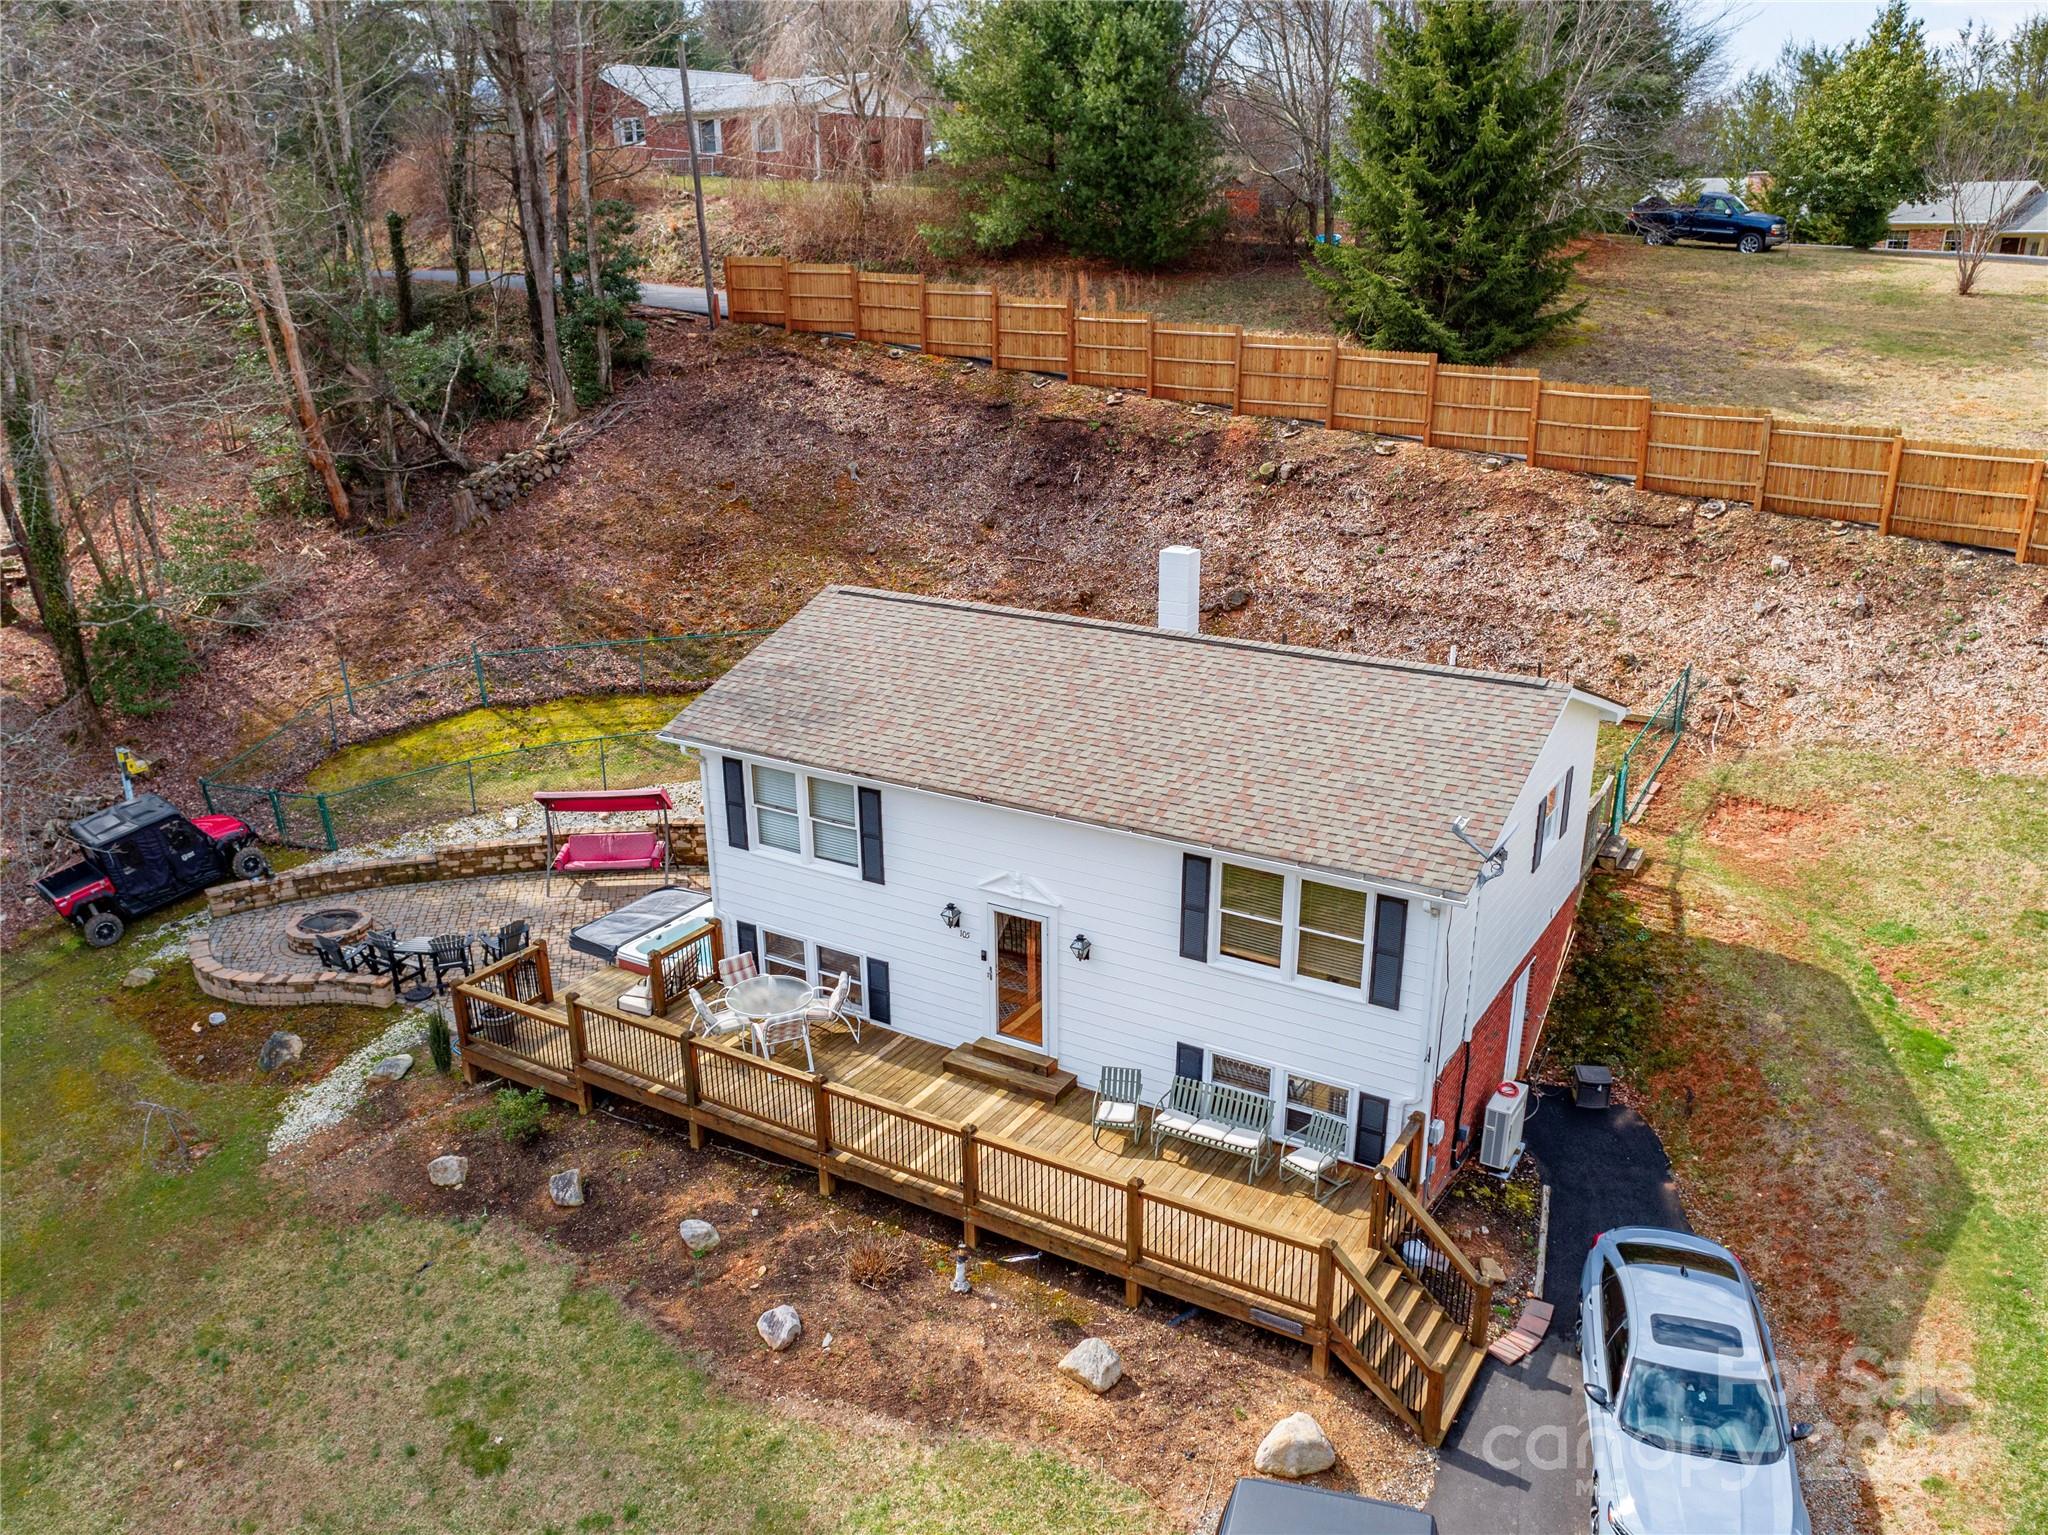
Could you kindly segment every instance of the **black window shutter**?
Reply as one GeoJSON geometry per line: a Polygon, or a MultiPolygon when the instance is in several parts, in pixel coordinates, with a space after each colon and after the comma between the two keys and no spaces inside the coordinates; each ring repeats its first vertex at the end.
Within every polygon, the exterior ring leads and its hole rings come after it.
{"type": "Polygon", "coordinates": [[[742,921],[736,923],[736,939],[739,951],[755,954],[758,960],[760,948],[756,924],[742,921]]]}
{"type": "Polygon", "coordinates": [[[748,838],[743,765],[739,759],[729,756],[721,758],[728,841],[730,846],[745,850],[749,844],[748,838]]]}
{"type": "Polygon", "coordinates": [[[1568,829],[1570,821],[1570,812],[1575,768],[1568,768],[1561,794],[1558,816],[1557,834],[1561,839],[1568,829]]]}
{"type": "Polygon", "coordinates": [[[864,786],[857,790],[861,877],[864,881],[879,884],[885,883],[884,876],[881,793],[878,789],[864,786]]]}
{"type": "Polygon", "coordinates": [[[1207,856],[1184,854],[1182,879],[1180,953],[1183,958],[1207,962],[1207,935],[1212,862],[1207,856]]]}
{"type": "Polygon", "coordinates": [[[1386,1129],[1390,1105],[1388,1099],[1361,1094],[1360,1098],[1353,1159],[1361,1165],[1368,1167],[1376,1165],[1386,1153],[1386,1129]]]}
{"type": "Polygon", "coordinates": [[[1370,1002],[1385,1007],[1398,1010],[1400,1002],[1408,909],[1408,902],[1404,899],[1381,895],[1377,899],[1370,991],[1370,1002]]]}
{"type": "Polygon", "coordinates": [[[869,957],[865,962],[865,998],[869,1017],[872,1021],[886,1025],[891,1022],[891,1004],[889,966],[885,961],[869,957]]]}
{"type": "Polygon", "coordinates": [[[1544,846],[1547,818],[1547,810],[1544,801],[1539,801],[1536,808],[1535,828],[1532,849],[1531,873],[1540,869],[1544,846]]]}
{"type": "Polygon", "coordinates": [[[1205,1072],[1205,1056],[1201,1047],[1186,1043],[1176,1043],[1176,1075],[1199,1081],[1203,1079],[1205,1072]]]}

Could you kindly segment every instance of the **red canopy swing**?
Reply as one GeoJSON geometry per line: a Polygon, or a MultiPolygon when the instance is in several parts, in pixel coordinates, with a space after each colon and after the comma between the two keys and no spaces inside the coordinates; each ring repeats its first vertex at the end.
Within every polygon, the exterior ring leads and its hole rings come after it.
{"type": "Polygon", "coordinates": [[[598,874],[660,870],[666,875],[670,864],[669,819],[672,802],[666,789],[539,790],[533,796],[544,812],[548,861],[546,885],[550,888],[553,872],[598,874]],[[626,811],[659,811],[659,830],[567,834],[557,851],[554,821],[556,813],[612,813],[626,811]]]}

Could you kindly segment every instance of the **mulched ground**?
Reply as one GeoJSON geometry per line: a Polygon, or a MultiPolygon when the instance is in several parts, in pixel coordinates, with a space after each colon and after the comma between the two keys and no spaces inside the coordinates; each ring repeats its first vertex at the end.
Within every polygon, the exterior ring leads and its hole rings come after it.
{"type": "Polygon", "coordinates": [[[1312,1379],[1303,1347],[1159,1297],[1125,1310],[1119,1282],[993,1237],[984,1241],[968,1298],[950,1293],[958,1225],[850,1184],[830,1201],[817,1195],[815,1174],[715,1140],[693,1153],[681,1128],[624,1106],[582,1118],[558,1106],[540,1143],[524,1149],[464,1122],[490,1095],[428,1073],[371,1093],[353,1117],[274,1166],[307,1184],[316,1202],[343,1216],[399,1207],[427,1216],[508,1221],[579,1260],[586,1283],[605,1286],[703,1360],[721,1388],[838,1418],[869,1412],[933,1431],[990,1434],[1091,1464],[1144,1490],[1179,1528],[1213,1516],[1268,1427],[1293,1410],[1312,1412],[1338,1449],[1338,1465],[1317,1483],[1419,1504],[1433,1477],[1433,1458],[1349,1378],[1312,1379]],[[1054,1372],[1054,1364],[1084,1335],[1107,1338],[1124,1358],[1125,1379],[1100,1399],[1054,1372]],[[800,1310],[805,1336],[790,1351],[772,1355],[757,1338],[755,1318],[785,1301],[800,1310]],[[589,1203],[561,1211],[547,1198],[547,1175],[569,1165],[583,1170],[589,1203]],[[424,1164],[445,1151],[470,1157],[469,1181],[459,1192],[432,1189],[424,1164]],[[715,1252],[694,1260],[676,1235],[679,1221],[709,1219],[722,1235],[715,1252]],[[860,1262],[886,1271],[874,1289],[851,1277],[860,1262]]]}

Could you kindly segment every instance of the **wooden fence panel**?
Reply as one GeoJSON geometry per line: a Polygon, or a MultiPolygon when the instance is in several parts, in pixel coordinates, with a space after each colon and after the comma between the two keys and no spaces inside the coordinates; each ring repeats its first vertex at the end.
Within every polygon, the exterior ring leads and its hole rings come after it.
{"type": "Polygon", "coordinates": [[[1528,455],[1541,375],[1527,370],[1439,366],[1436,375],[1436,390],[1428,437],[1432,445],[1507,456],[1528,455]]]}
{"type": "Polygon", "coordinates": [[[926,329],[924,349],[935,354],[985,360],[993,359],[993,335],[994,295],[990,288],[930,285],[926,289],[926,329]]]}
{"type": "Polygon", "coordinates": [[[781,258],[727,255],[725,262],[728,318],[734,322],[782,325],[786,319],[784,277],[785,265],[781,258]]]}
{"type": "Polygon", "coordinates": [[[2048,563],[2048,464],[2036,463],[2033,472],[2035,496],[2032,506],[2024,514],[2018,537],[2017,559],[2023,563],[2048,563]]]}
{"type": "Polygon", "coordinates": [[[1899,434],[1889,428],[1849,426],[1837,423],[1773,419],[1768,446],[1760,510],[1882,526],[1889,505],[1899,434]]]}
{"type": "Polygon", "coordinates": [[[1889,531],[1902,535],[2018,551],[2027,511],[2038,499],[2041,460],[2013,451],[2002,454],[1985,446],[1909,440],[1902,445],[1889,531]]]}
{"type": "Polygon", "coordinates": [[[1541,387],[1531,462],[1537,466],[1585,474],[1640,479],[1652,401],[1647,390],[1544,382],[1541,387]]]}
{"type": "Polygon", "coordinates": [[[1331,389],[1331,363],[1335,341],[1294,335],[1250,334],[1241,339],[1239,409],[1244,414],[1322,421],[1327,418],[1331,389]]]}
{"type": "Polygon", "coordinates": [[[1242,332],[1236,327],[1222,328],[1188,325],[1153,325],[1153,393],[1159,398],[1233,407],[1237,399],[1238,352],[1242,332]]]}
{"type": "Polygon", "coordinates": [[[1754,503],[1759,499],[1772,421],[1771,415],[1739,408],[1653,402],[1650,414],[1649,444],[1641,487],[1647,490],[1701,498],[1717,497],[1754,503]]]}
{"type": "Polygon", "coordinates": [[[1076,314],[1075,322],[1072,382],[1100,387],[1149,392],[1151,379],[1152,319],[1151,315],[1076,314]]]}
{"type": "Polygon", "coordinates": [[[1329,423],[1332,427],[1423,439],[1428,433],[1437,364],[1434,354],[1344,349],[1339,354],[1329,423]]]}
{"type": "Polygon", "coordinates": [[[859,319],[855,272],[851,265],[811,264],[790,264],[787,268],[789,331],[856,335],[859,319]]]}
{"type": "Polygon", "coordinates": [[[1066,302],[1020,299],[1004,295],[1000,299],[999,350],[994,366],[1007,370],[1066,375],[1070,367],[1071,308],[1066,302]]]}
{"type": "Polygon", "coordinates": [[[922,346],[923,336],[924,279],[921,275],[862,273],[857,276],[857,321],[860,340],[896,346],[922,346]]]}

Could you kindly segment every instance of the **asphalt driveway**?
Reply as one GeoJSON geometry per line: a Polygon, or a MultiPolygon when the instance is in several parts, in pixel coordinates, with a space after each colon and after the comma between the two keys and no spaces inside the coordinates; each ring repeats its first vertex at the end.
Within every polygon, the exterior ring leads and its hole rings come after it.
{"type": "Polygon", "coordinates": [[[1437,1484],[1429,1506],[1443,1535],[1572,1535],[1587,1528],[1590,1472],[1576,1346],[1571,1336],[1577,1313],[1577,1286],[1581,1264],[1596,1234],[1618,1226],[1639,1224],[1689,1230],[1656,1132],[1633,1110],[1617,1107],[1601,1112],[1576,1110],[1564,1090],[1542,1089],[1527,1124],[1527,1145],[1552,1189],[1543,1298],[1557,1308],[1551,1331],[1540,1349],[1517,1367],[1486,1363],[1479,1385],[1442,1450],[1437,1484]]]}

